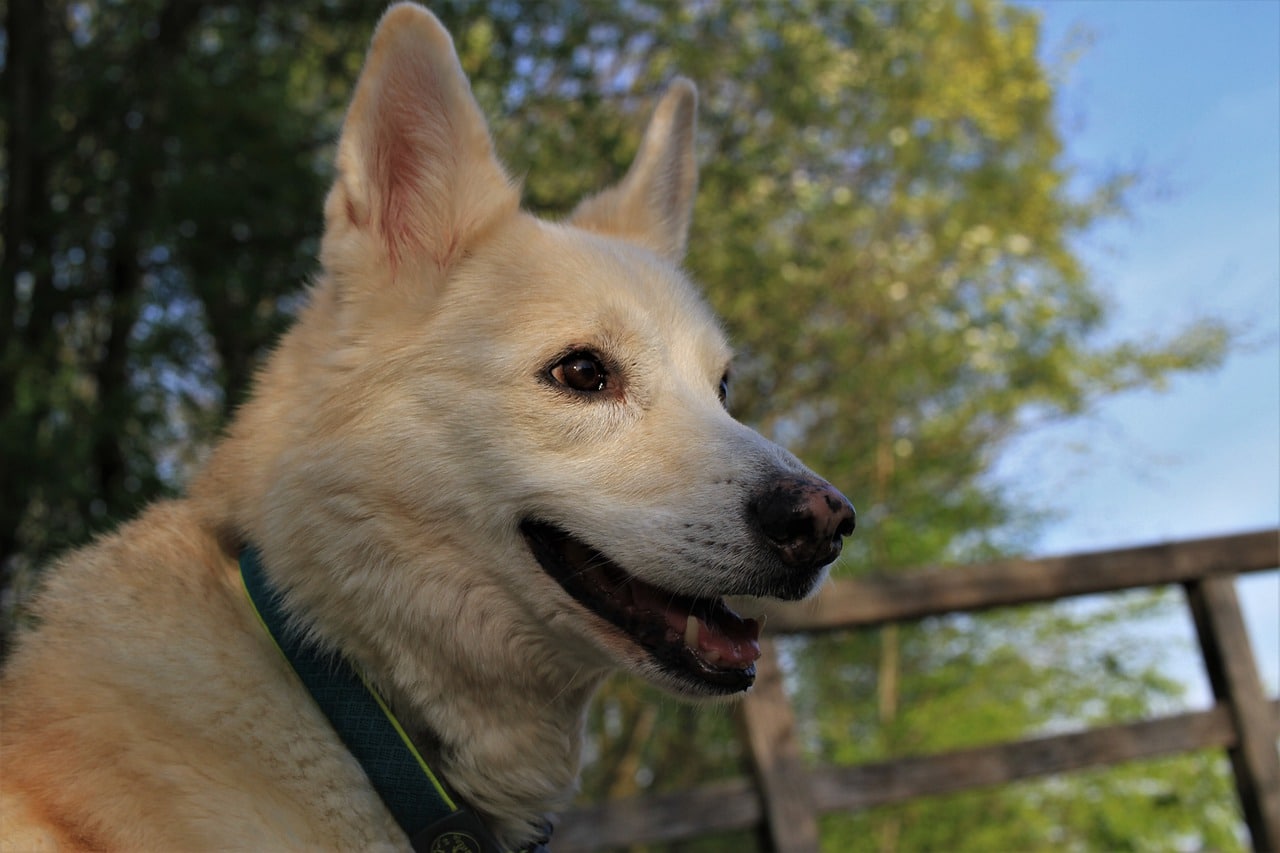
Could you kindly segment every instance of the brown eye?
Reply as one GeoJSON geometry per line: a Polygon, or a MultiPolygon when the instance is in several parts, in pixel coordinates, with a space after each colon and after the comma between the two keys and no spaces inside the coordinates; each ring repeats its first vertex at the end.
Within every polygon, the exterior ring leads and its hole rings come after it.
{"type": "Polygon", "coordinates": [[[574,351],[554,365],[550,372],[552,379],[559,384],[576,391],[585,392],[598,392],[605,389],[608,378],[608,373],[599,358],[593,353],[586,351],[574,351]]]}
{"type": "Polygon", "coordinates": [[[718,389],[718,397],[721,403],[727,405],[727,401],[729,390],[729,376],[727,372],[721,377],[718,389]]]}

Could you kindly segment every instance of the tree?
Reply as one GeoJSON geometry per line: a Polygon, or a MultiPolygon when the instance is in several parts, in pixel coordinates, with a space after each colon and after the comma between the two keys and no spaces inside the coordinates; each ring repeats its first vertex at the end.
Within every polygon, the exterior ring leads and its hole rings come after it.
{"type": "Polygon", "coordinates": [[[231,2],[48,3],[12,0],[5,23],[5,205],[0,322],[4,331],[0,359],[0,563],[8,577],[134,512],[144,501],[177,488],[186,470],[248,384],[257,354],[275,336],[312,265],[325,180],[322,167],[337,103],[328,82],[348,70],[325,66],[340,21],[316,3],[315,20],[282,3],[251,11],[231,2]]]}
{"type": "MultiPolygon", "coordinates": [[[[459,0],[432,5],[451,30],[480,102],[494,116],[498,147],[524,184],[528,207],[555,215],[620,174],[633,153],[650,99],[675,72],[699,83],[703,166],[688,265],[740,345],[731,400],[736,414],[792,448],[854,498],[860,525],[837,571],[851,573],[1014,552],[1028,542],[1041,516],[990,475],[1004,445],[1039,422],[1078,415],[1103,396],[1218,363],[1227,343],[1222,325],[1203,321],[1151,342],[1101,342],[1107,305],[1074,248],[1098,221],[1123,213],[1129,174],[1095,182],[1072,172],[1054,122],[1052,85],[1038,61],[1036,16],[991,0],[739,0],[522,3],[459,0]]],[[[313,257],[333,135],[374,21],[364,3],[41,2],[10,0],[5,26],[5,209],[0,287],[0,567],[23,571],[179,485],[248,383],[256,357],[294,308],[313,257]]],[[[815,749],[852,759],[1031,730],[1069,718],[1137,713],[1169,698],[1170,688],[1147,666],[1110,688],[1089,683],[1096,656],[1062,669],[1024,650],[1085,635],[1090,623],[1047,612],[970,623],[941,623],[815,644],[792,656],[801,706],[839,709],[808,732],[815,749]]],[[[738,769],[741,759],[728,713],[686,709],[618,680],[594,707],[588,789],[621,794],[647,788],[677,788],[738,769]]],[[[982,796],[982,810],[1016,822],[976,836],[962,818],[968,800],[921,803],[830,824],[833,839],[852,831],[886,849],[981,838],[993,846],[1035,846],[1053,838],[1116,841],[1085,811],[1079,784],[1065,782],[982,796]]],[[[1186,831],[1135,808],[1125,831],[1157,846],[1186,831]]],[[[1212,784],[1178,789],[1174,802],[1195,815],[1216,791],[1212,784]]],[[[1199,830],[1207,843],[1226,844],[1228,815],[1199,830]]]]}

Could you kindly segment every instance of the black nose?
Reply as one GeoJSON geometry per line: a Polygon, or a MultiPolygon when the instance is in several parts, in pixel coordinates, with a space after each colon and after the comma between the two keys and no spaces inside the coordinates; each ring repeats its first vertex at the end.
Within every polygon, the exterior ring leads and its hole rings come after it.
{"type": "Polygon", "coordinates": [[[841,552],[844,537],[852,533],[856,522],[855,510],[848,498],[822,479],[803,477],[787,477],[769,484],[751,501],[749,509],[768,545],[785,564],[794,568],[817,569],[835,560],[841,552]]]}

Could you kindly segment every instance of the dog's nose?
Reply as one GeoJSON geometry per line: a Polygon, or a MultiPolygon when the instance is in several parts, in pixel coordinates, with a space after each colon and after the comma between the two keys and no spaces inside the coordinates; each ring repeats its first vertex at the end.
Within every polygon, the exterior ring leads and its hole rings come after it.
{"type": "Polygon", "coordinates": [[[789,477],[771,483],[750,503],[750,511],[768,544],[786,565],[796,568],[815,569],[834,561],[842,550],[843,538],[854,531],[856,520],[855,510],[848,498],[822,479],[802,477],[789,477]]]}

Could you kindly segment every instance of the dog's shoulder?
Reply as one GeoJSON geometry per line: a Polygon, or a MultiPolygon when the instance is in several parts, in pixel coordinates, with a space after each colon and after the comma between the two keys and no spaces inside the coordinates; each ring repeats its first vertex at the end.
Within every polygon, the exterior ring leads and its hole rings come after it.
{"type": "Polygon", "coordinates": [[[0,849],[179,849],[242,841],[247,848],[274,837],[281,845],[304,846],[335,827],[311,811],[347,789],[361,818],[348,830],[354,847],[395,837],[395,826],[383,826],[382,809],[371,793],[363,796],[358,767],[334,739],[257,623],[240,584],[236,560],[188,500],[154,504],[133,521],[51,565],[33,609],[33,624],[17,642],[0,684],[0,849]],[[276,774],[285,755],[319,769],[320,784],[299,778],[296,767],[276,774]]]}
{"type": "Polygon", "coordinates": [[[235,560],[220,544],[216,533],[202,522],[194,506],[183,500],[154,503],[135,519],[83,547],[68,553],[46,570],[32,608],[36,630],[20,641],[22,648],[35,644],[37,648],[70,642],[78,646],[97,640],[110,640],[115,648],[149,640],[155,626],[176,618],[194,596],[213,604],[230,596],[233,587],[235,560]]]}

